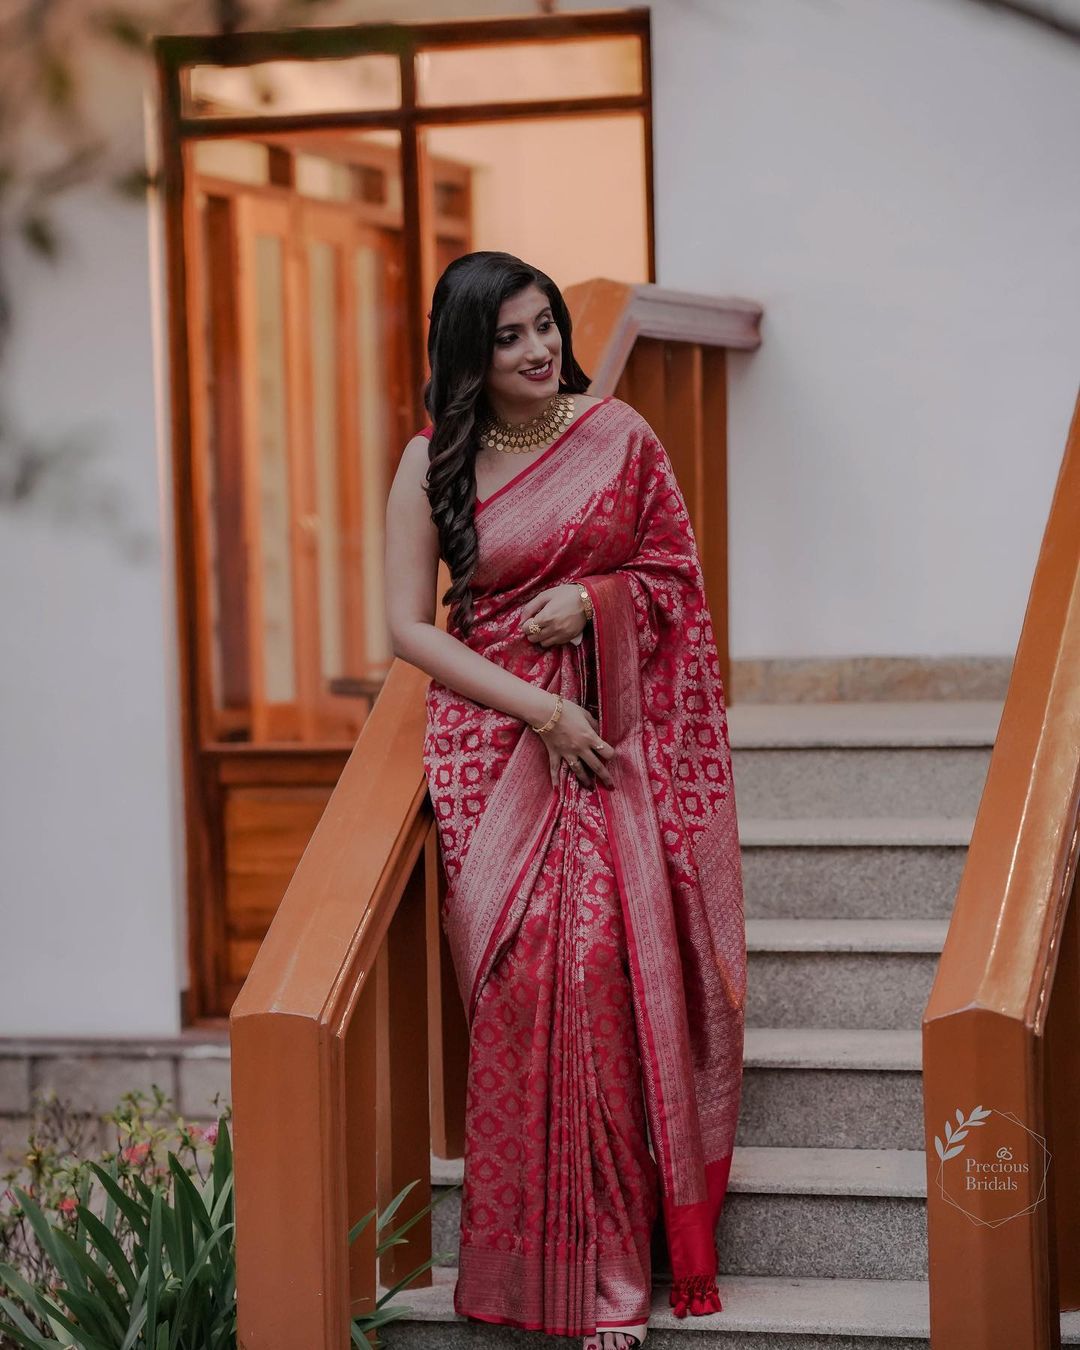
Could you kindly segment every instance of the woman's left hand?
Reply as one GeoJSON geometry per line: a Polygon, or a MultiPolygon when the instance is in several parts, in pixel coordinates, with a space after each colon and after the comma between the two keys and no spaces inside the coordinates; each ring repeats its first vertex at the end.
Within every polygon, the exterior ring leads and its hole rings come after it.
{"type": "Polygon", "coordinates": [[[538,633],[526,631],[527,639],[543,647],[574,641],[583,631],[587,622],[578,585],[566,583],[544,589],[521,607],[521,627],[527,630],[530,623],[535,620],[541,626],[538,633]]]}

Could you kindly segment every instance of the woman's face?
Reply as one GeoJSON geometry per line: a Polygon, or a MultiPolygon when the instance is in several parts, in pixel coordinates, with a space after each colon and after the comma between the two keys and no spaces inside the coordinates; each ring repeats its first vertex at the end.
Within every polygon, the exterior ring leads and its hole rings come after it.
{"type": "Polygon", "coordinates": [[[502,302],[497,319],[493,351],[486,379],[486,392],[493,409],[503,418],[532,414],[537,404],[545,402],[559,390],[562,345],[560,332],[555,322],[547,295],[536,284],[531,284],[502,302]]]}

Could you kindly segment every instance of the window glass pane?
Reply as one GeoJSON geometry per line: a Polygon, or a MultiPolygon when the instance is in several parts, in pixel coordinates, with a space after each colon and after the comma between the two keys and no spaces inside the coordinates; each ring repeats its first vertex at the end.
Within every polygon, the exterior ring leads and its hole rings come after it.
{"type": "Polygon", "coordinates": [[[297,152],[293,158],[296,190],[306,196],[327,200],[346,201],[356,195],[358,186],[350,165],[326,157],[297,152]]]}
{"type": "Polygon", "coordinates": [[[440,270],[455,257],[473,249],[498,249],[512,252],[549,273],[561,288],[598,276],[639,283],[648,280],[647,218],[644,123],[640,113],[580,118],[515,119],[511,121],[427,128],[422,138],[427,170],[433,184],[456,170],[461,199],[468,202],[468,218],[435,214],[435,251],[440,270]],[[537,201],[537,184],[558,182],[558,196],[540,209],[522,204],[537,201]]]}
{"type": "Polygon", "coordinates": [[[396,449],[391,440],[387,400],[388,374],[386,333],[392,320],[386,285],[387,260],[382,251],[363,243],[354,254],[354,280],[359,302],[357,309],[357,405],[363,510],[360,565],[363,582],[364,645],[366,661],[371,668],[389,664],[393,657],[383,595],[384,521],[390,482],[390,456],[396,449]]]}
{"type": "Polygon", "coordinates": [[[235,67],[190,66],[184,83],[183,110],[186,116],[270,115],[349,111],[373,111],[397,108],[400,102],[400,65],[396,55],[368,54],[347,58],[310,60],[282,60],[235,67]]]}
{"type": "Polygon", "coordinates": [[[537,42],[523,42],[429,50],[417,56],[418,102],[428,106],[642,94],[641,41],[635,36],[608,37],[537,42]]]}
{"type": "Polygon", "coordinates": [[[195,168],[198,173],[253,185],[269,183],[269,151],[267,145],[247,140],[216,139],[196,140],[192,146],[195,168]]]}
{"type": "Polygon", "coordinates": [[[257,349],[255,355],[259,393],[258,446],[260,498],[259,502],[261,555],[257,560],[262,587],[263,653],[266,700],[271,703],[291,701],[295,696],[288,456],[288,433],[286,417],[286,380],[284,337],[283,241],[277,236],[259,234],[256,239],[255,256],[257,349]]]}
{"type": "Polygon", "coordinates": [[[337,253],[332,245],[320,239],[309,242],[309,279],[311,314],[310,349],[312,381],[312,435],[315,476],[316,516],[314,524],[317,548],[320,667],[323,680],[335,679],[345,673],[342,647],[341,506],[338,477],[339,449],[337,333],[337,253]]]}

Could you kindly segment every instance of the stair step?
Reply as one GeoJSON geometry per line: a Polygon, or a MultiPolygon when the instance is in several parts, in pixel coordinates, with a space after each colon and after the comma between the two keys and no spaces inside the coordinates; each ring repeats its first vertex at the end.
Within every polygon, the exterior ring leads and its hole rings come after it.
{"type": "Polygon", "coordinates": [[[869,702],[739,703],[727,708],[728,728],[732,749],[862,747],[982,747],[994,745],[1003,707],[1001,700],[914,700],[869,702]]]}
{"type": "MultiPolygon", "coordinates": [[[[771,1147],[735,1147],[728,1192],[756,1193],[926,1197],[925,1159],[922,1150],[771,1147]]],[[[463,1177],[463,1159],[444,1159],[431,1155],[431,1178],[434,1186],[460,1185],[463,1177]]]]}
{"type": "MultiPolygon", "coordinates": [[[[831,1279],[728,1275],[718,1280],[724,1310],[708,1317],[676,1319],[671,1312],[666,1284],[656,1284],[646,1345],[652,1350],[663,1350],[691,1344],[725,1350],[869,1350],[929,1350],[929,1292],[926,1280],[837,1278],[831,1279]]],[[[458,1274],[455,1267],[435,1268],[431,1287],[405,1290],[398,1298],[412,1309],[411,1317],[387,1325],[379,1334],[386,1344],[402,1350],[453,1350],[475,1346],[482,1350],[505,1350],[509,1347],[564,1347],[570,1342],[491,1324],[477,1325],[455,1314],[452,1290],[458,1274]]],[[[1062,1345],[1080,1344],[1080,1311],[1060,1314],[1062,1345]]]]}
{"type": "Polygon", "coordinates": [[[921,1071],[921,1030],[789,1028],[747,1028],[745,1038],[744,1063],[747,1068],[872,1070],[921,1071]]]}
{"type": "Polygon", "coordinates": [[[749,919],[745,923],[748,952],[896,952],[940,954],[949,926],[947,920],[906,919],[814,919],[800,918],[749,919]]]}
{"type": "Polygon", "coordinates": [[[922,1149],[924,1140],[921,1070],[921,1030],[769,1028],[748,1027],[745,1038],[743,1090],[736,1139],[737,1146],[922,1149]]]}
{"type": "MultiPolygon", "coordinates": [[[[967,839],[962,843],[884,843],[819,842],[803,834],[797,843],[791,839],[790,822],[786,823],[787,844],[753,846],[743,838],[742,861],[745,895],[745,913],[748,918],[798,917],[815,918],[948,918],[952,910],[967,854],[967,839]]],[[[874,831],[882,834],[878,820],[874,831]]]]}
{"type": "Polygon", "coordinates": [[[855,748],[829,747],[817,749],[742,749],[733,751],[733,775],[740,814],[747,819],[788,819],[854,816],[876,818],[976,815],[990,765],[991,747],[936,748],[855,748]]]}
{"type": "Polygon", "coordinates": [[[769,818],[739,815],[739,835],[742,848],[875,847],[968,847],[974,826],[974,816],[880,817],[866,816],[830,817],[769,818]]]}
{"type": "MultiPolygon", "coordinates": [[[[925,1279],[927,1267],[925,1220],[925,1155],[923,1150],[838,1148],[736,1147],[728,1192],[716,1233],[720,1268],[727,1275],[771,1275],[795,1278],[925,1279]]],[[[439,1204],[433,1217],[435,1251],[451,1253],[456,1249],[460,1219],[460,1195],[452,1194],[439,1204]]],[[[462,1163],[458,1160],[438,1163],[432,1180],[444,1184],[461,1180],[462,1163]]]]}
{"type": "Polygon", "coordinates": [[[764,1194],[910,1197],[926,1199],[926,1165],[923,1150],[771,1147],[738,1148],[734,1151],[729,1188],[730,1192],[764,1194]]]}
{"type": "Polygon", "coordinates": [[[746,920],[748,963],[746,1014],[747,1027],[796,1028],[800,1027],[910,1029],[920,1025],[948,927],[945,920],[905,919],[829,919],[782,918],[746,920]]]}
{"type": "MultiPolygon", "coordinates": [[[[674,1318],[665,1284],[656,1285],[646,1344],[649,1348],[693,1344],[722,1346],[730,1350],[829,1350],[828,1337],[846,1338],[844,1345],[854,1342],[858,1350],[895,1350],[929,1346],[929,1294],[925,1280],[795,1279],[760,1276],[721,1276],[718,1282],[724,1310],[706,1317],[674,1318]]],[[[492,1348],[549,1344],[565,1346],[567,1341],[489,1324],[477,1329],[484,1334],[471,1338],[472,1325],[454,1312],[452,1299],[456,1267],[437,1269],[432,1287],[404,1292],[400,1299],[414,1310],[410,1319],[388,1325],[383,1335],[389,1345],[400,1347],[423,1346],[455,1347],[477,1345],[492,1348]]]]}

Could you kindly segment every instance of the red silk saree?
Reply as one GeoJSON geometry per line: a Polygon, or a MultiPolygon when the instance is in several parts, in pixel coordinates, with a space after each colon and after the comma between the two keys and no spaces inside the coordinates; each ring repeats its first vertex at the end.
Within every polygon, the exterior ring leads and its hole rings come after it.
{"type": "Polygon", "coordinates": [[[741,864],[724,694],[700,564],[687,509],[666,452],[647,422],[626,403],[611,397],[587,408],[553,444],[476,508],[479,562],[472,581],[475,619],[466,644],[521,677],[590,708],[616,754],[607,762],[616,787],[582,787],[564,760],[553,788],[544,740],[517,718],[471,701],[433,679],[428,688],[424,761],[448,883],[442,917],[471,1031],[456,1311],[472,1317],[571,1336],[647,1320],[651,1305],[650,1231],[661,1209],[674,1280],[670,1298],[677,1315],[719,1310],[715,1229],[727,1187],[741,1094],[746,960],[741,864]],[[578,579],[589,589],[595,612],[580,641],[543,648],[524,636],[519,608],[542,588],[578,579]]]}

